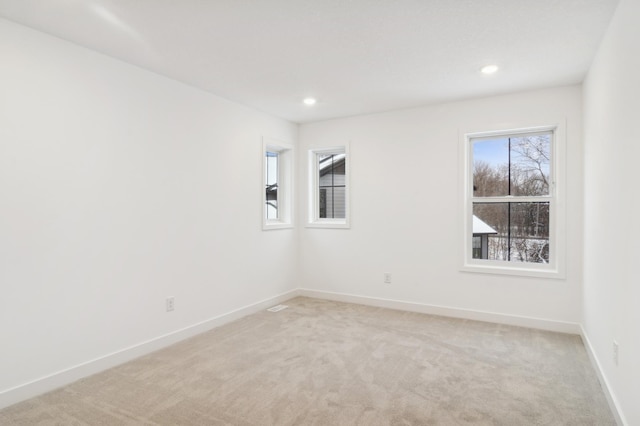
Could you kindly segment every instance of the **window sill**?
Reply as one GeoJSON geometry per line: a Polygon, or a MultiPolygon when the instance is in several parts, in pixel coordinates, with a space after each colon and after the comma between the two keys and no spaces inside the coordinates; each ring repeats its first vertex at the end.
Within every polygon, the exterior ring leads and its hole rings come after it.
{"type": "Polygon", "coordinates": [[[535,267],[533,264],[531,267],[517,266],[506,266],[502,262],[496,263],[492,262],[488,264],[472,263],[468,263],[462,266],[461,271],[471,273],[479,273],[499,275],[505,275],[525,277],[529,277],[564,280],[566,278],[564,273],[555,268],[545,267],[535,267]]]}
{"type": "Polygon", "coordinates": [[[277,222],[270,222],[266,223],[263,223],[263,228],[262,226],[263,231],[273,230],[286,229],[290,229],[294,228],[294,227],[293,223],[277,222]]]}
{"type": "Polygon", "coordinates": [[[345,229],[349,229],[350,225],[347,220],[343,219],[334,220],[330,219],[324,219],[318,220],[312,222],[308,222],[306,226],[308,228],[326,228],[345,229]]]}

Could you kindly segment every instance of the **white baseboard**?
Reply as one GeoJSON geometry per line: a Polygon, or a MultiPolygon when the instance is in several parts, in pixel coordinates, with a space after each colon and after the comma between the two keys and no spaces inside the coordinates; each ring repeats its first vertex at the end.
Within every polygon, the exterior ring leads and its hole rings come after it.
{"type": "MultiPolygon", "coordinates": [[[[171,345],[185,339],[199,334],[280,303],[297,296],[303,296],[421,313],[497,323],[581,335],[588,342],[580,324],[519,316],[408,302],[404,301],[321,291],[301,288],[289,291],[184,328],[140,343],[32,381],[0,392],[0,409],[61,387],[88,376],[105,370],[171,345]]],[[[598,366],[596,369],[607,391],[608,387],[598,366]]],[[[611,400],[612,407],[616,405],[609,391],[607,398],[611,400]]],[[[590,355],[594,360],[592,348],[586,343],[590,355]]],[[[593,365],[598,365],[596,360],[593,365]]]]}
{"type": "Polygon", "coordinates": [[[297,293],[302,296],[380,307],[413,312],[488,322],[524,327],[580,335],[582,327],[577,323],[557,321],[528,317],[511,315],[433,305],[409,302],[404,301],[371,297],[340,293],[329,292],[300,288],[297,293]]]}
{"type": "Polygon", "coordinates": [[[628,424],[623,414],[615,395],[611,390],[608,380],[607,380],[597,356],[585,330],[581,326],[581,335],[586,351],[597,374],[607,401],[616,421],[619,426],[627,426],[628,424]]]}
{"type": "Polygon", "coordinates": [[[292,290],[275,296],[240,308],[187,327],[140,343],[86,362],[15,387],[0,392],[0,409],[56,389],[88,376],[105,370],[171,345],[185,339],[210,330],[285,301],[298,295],[298,290],[292,290]]]}

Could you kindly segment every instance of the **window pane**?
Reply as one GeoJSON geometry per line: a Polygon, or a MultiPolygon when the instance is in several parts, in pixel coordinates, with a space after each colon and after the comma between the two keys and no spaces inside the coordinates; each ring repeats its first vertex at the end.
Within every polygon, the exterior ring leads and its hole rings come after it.
{"type": "Polygon", "coordinates": [[[317,154],[318,168],[318,218],[346,218],[346,186],[345,165],[346,159],[345,154],[317,154]]]}
{"type": "Polygon", "coordinates": [[[549,203],[544,203],[510,203],[510,213],[511,219],[510,234],[510,260],[514,261],[538,263],[549,263],[549,203]]]}
{"type": "Polygon", "coordinates": [[[551,133],[546,134],[525,136],[521,137],[514,137],[510,139],[511,153],[511,171],[512,195],[521,196],[536,196],[549,194],[550,167],[551,147],[551,133]]]}
{"type": "Polygon", "coordinates": [[[473,203],[473,231],[472,250],[475,258],[516,262],[541,263],[549,263],[549,202],[513,203],[473,203]],[[476,237],[480,237],[480,250],[477,249],[478,241],[476,237]],[[482,254],[476,258],[477,253],[482,254]]]}
{"type": "Polygon", "coordinates": [[[509,249],[508,248],[508,203],[473,203],[473,237],[481,237],[485,245],[485,254],[481,258],[491,260],[508,260],[509,249]]]}
{"type": "Polygon", "coordinates": [[[509,195],[509,151],[508,138],[498,138],[496,139],[478,140],[473,142],[472,146],[473,164],[473,196],[478,197],[506,196],[509,195]]]}
{"type": "Polygon", "coordinates": [[[472,144],[473,166],[473,195],[477,197],[514,196],[534,196],[549,195],[551,148],[551,132],[547,133],[514,137],[506,137],[474,140],[472,144]]]}
{"type": "Polygon", "coordinates": [[[266,174],[265,178],[266,186],[265,190],[266,194],[265,198],[266,202],[266,219],[278,219],[278,162],[279,158],[277,152],[266,152],[265,160],[266,162],[265,172],[266,174]]]}
{"type": "Polygon", "coordinates": [[[335,186],[337,187],[321,187],[319,194],[319,218],[346,218],[346,207],[345,209],[346,194],[345,187],[335,186]]]}

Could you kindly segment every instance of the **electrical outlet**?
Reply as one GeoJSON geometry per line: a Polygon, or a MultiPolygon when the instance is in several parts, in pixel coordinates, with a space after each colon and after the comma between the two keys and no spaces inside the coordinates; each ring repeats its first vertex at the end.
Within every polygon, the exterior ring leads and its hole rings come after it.
{"type": "Polygon", "coordinates": [[[166,298],[166,311],[169,312],[174,311],[175,307],[175,299],[173,296],[166,298]]]}
{"type": "Polygon", "coordinates": [[[613,361],[616,366],[618,365],[619,351],[619,347],[618,342],[614,340],[613,342],[612,351],[613,361]]]}
{"type": "Polygon", "coordinates": [[[384,283],[387,284],[391,284],[391,273],[384,273],[384,283]]]}

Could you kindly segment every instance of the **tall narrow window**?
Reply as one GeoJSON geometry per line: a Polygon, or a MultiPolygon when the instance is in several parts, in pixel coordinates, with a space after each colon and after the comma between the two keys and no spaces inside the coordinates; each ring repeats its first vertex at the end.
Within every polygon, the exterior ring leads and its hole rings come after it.
{"type": "Polygon", "coordinates": [[[293,226],[292,220],[293,190],[293,147],[280,141],[271,139],[265,139],[263,143],[263,184],[262,188],[263,216],[263,230],[274,229],[289,228],[293,226]]]}
{"type": "Polygon", "coordinates": [[[555,128],[544,128],[529,131],[468,135],[466,141],[467,162],[469,181],[467,186],[466,227],[465,241],[466,265],[497,268],[509,268],[513,270],[545,271],[558,272],[557,233],[558,226],[555,157],[557,140],[555,128]]]}
{"type": "Polygon", "coordinates": [[[265,208],[266,220],[278,220],[278,185],[279,177],[278,164],[279,152],[266,151],[265,160],[265,208]]]}
{"type": "Polygon", "coordinates": [[[309,210],[309,226],[328,227],[349,227],[348,216],[348,155],[345,147],[310,150],[309,158],[310,180],[309,193],[310,197],[309,210]]]}
{"type": "Polygon", "coordinates": [[[319,218],[337,218],[344,219],[346,216],[345,194],[346,188],[346,166],[346,155],[343,153],[329,153],[325,154],[318,154],[317,158],[318,162],[318,184],[320,196],[319,199],[319,218]]]}

